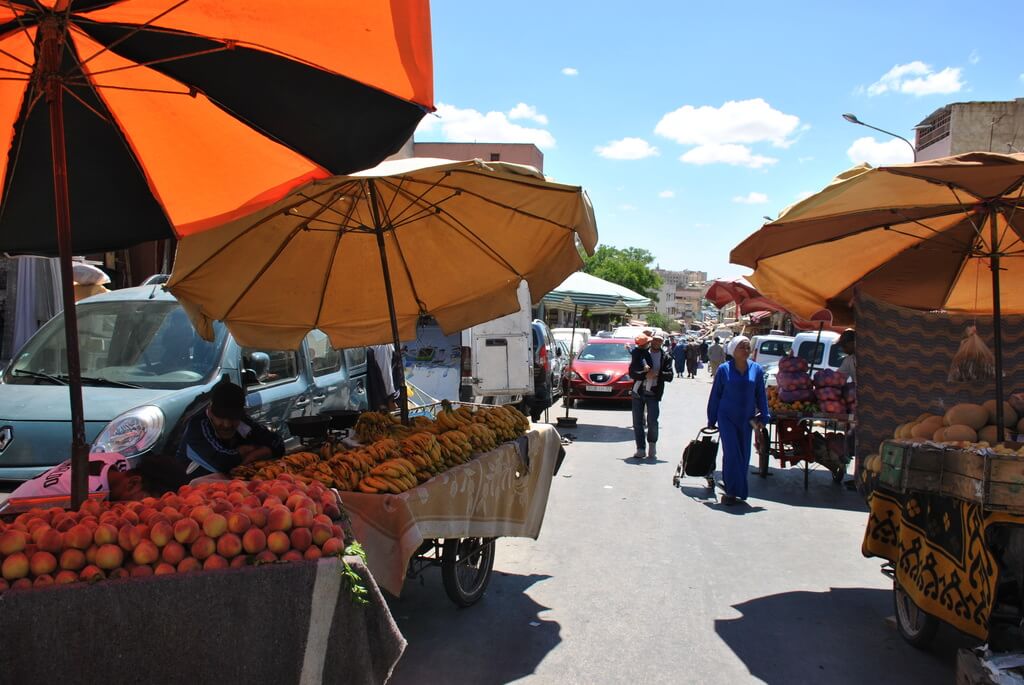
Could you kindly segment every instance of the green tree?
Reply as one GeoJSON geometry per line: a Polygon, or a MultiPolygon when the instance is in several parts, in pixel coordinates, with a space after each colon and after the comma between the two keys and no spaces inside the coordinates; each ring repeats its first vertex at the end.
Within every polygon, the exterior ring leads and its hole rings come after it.
{"type": "Polygon", "coordinates": [[[646,249],[632,247],[622,249],[604,245],[597,248],[593,256],[585,257],[584,271],[597,277],[623,286],[652,299],[657,299],[657,292],[662,280],[650,267],[656,258],[646,249]]]}
{"type": "Polygon", "coordinates": [[[660,328],[665,331],[673,332],[679,330],[679,325],[665,316],[657,312],[653,312],[645,316],[646,323],[651,327],[660,328]]]}

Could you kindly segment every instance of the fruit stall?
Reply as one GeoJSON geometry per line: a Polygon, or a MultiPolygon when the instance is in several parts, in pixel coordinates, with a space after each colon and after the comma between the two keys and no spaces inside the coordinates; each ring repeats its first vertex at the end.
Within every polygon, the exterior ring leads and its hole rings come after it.
{"type": "Polygon", "coordinates": [[[768,475],[771,457],[777,458],[782,466],[803,464],[805,490],[808,486],[809,472],[813,463],[829,470],[836,482],[842,482],[851,456],[848,435],[855,427],[855,416],[857,405],[856,386],[842,373],[828,369],[821,369],[813,373],[806,359],[794,356],[787,356],[780,359],[776,385],[767,389],[769,408],[773,418],[755,432],[755,442],[759,459],[758,472],[763,478],[768,475]]]}
{"type": "Polygon", "coordinates": [[[375,683],[385,682],[406,646],[366,565],[336,494],[321,484],[283,475],[266,481],[223,480],[188,485],[159,497],[123,503],[91,499],[72,512],[48,502],[18,502],[29,510],[5,516],[0,525],[0,671],[9,682],[150,682],[318,682],[322,680],[375,683]]]}
{"type": "Polygon", "coordinates": [[[513,407],[476,405],[445,402],[417,409],[409,425],[402,425],[394,415],[364,411],[355,422],[353,435],[342,439],[312,433],[310,449],[273,461],[256,463],[234,470],[235,477],[261,479],[286,473],[338,489],[356,537],[365,549],[368,566],[377,583],[394,596],[400,595],[404,581],[432,567],[440,567],[445,590],[452,601],[461,606],[470,606],[484,594],[492,569],[496,537],[538,537],[561,445],[559,435],[551,426],[533,424],[513,407]]]}

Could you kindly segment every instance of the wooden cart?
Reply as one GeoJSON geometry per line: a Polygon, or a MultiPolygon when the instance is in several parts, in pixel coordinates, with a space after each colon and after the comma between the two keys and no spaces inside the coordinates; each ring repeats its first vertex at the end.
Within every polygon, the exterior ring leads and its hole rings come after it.
{"type": "Polygon", "coordinates": [[[770,459],[775,456],[783,467],[803,464],[805,490],[808,486],[810,466],[815,463],[829,470],[837,483],[842,482],[852,455],[847,447],[847,434],[856,426],[852,415],[816,414],[812,415],[778,414],[768,423],[755,430],[755,445],[759,459],[757,472],[762,477],[768,476],[770,459]]]}

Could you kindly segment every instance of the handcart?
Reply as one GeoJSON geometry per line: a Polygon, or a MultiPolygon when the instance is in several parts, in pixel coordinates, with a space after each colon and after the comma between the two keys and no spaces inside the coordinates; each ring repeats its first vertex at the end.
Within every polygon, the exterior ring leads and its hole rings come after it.
{"type": "Polygon", "coordinates": [[[719,446],[718,429],[705,427],[700,430],[696,438],[690,442],[684,450],[680,461],[673,476],[673,487],[679,487],[681,477],[686,476],[706,478],[708,488],[713,490],[715,486],[714,474],[719,446]]]}
{"type": "Polygon", "coordinates": [[[856,426],[852,415],[830,414],[799,415],[795,414],[779,414],[755,430],[754,438],[758,457],[758,476],[768,477],[770,458],[776,457],[783,467],[796,465],[803,461],[804,475],[804,489],[808,487],[811,464],[818,464],[830,471],[835,482],[840,483],[845,478],[847,467],[852,457],[847,437],[856,426]]]}

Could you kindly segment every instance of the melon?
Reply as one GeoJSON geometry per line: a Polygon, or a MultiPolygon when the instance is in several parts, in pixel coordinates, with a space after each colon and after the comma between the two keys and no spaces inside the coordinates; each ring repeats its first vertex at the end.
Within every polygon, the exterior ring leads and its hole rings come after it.
{"type": "Polygon", "coordinates": [[[936,415],[926,412],[919,415],[913,422],[916,423],[923,421],[936,415]]]}
{"type": "Polygon", "coordinates": [[[977,432],[969,426],[963,425],[954,425],[944,429],[945,441],[950,442],[975,442],[979,439],[977,432]]]}
{"type": "Polygon", "coordinates": [[[939,443],[945,442],[947,439],[945,435],[947,428],[942,426],[941,428],[937,429],[933,435],[932,441],[939,443]]]}
{"type": "Polygon", "coordinates": [[[917,425],[917,422],[909,422],[904,424],[903,424],[897,429],[895,437],[898,439],[908,439],[913,436],[911,435],[913,427],[917,425]]]}
{"type": "Polygon", "coordinates": [[[1024,434],[1024,417],[1022,417],[1018,423],[1017,426],[1017,433],[1020,434],[1024,434]]]}
{"type": "Polygon", "coordinates": [[[911,437],[919,439],[931,439],[937,430],[943,427],[943,419],[939,417],[931,417],[919,423],[914,426],[911,432],[911,437]]]}
{"type": "MultiPolygon", "coordinates": [[[[998,439],[997,426],[991,425],[982,428],[978,433],[978,437],[980,441],[987,442],[992,444],[1002,441],[998,439]]],[[[1004,429],[1004,436],[1003,440],[1010,440],[1011,438],[1010,432],[1008,429],[1004,429]]]]}
{"type": "Polygon", "coordinates": [[[968,403],[962,403],[956,405],[947,411],[943,420],[947,426],[958,425],[966,425],[975,430],[979,430],[988,424],[989,413],[987,409],[980,405],[968,403]]]}
{"type": "MultiPolygon", "coordinates": [[[[1012,426],[1016,424],[1018,420],[1018,414],[1009,402],[1003,401],[1004,411],[1004,426],[1012,426]]],[[[992,425],[996,424],[996,400],[992,399],[984,402],[982,406],[988,411],[988,424],[992,425]]]]}

